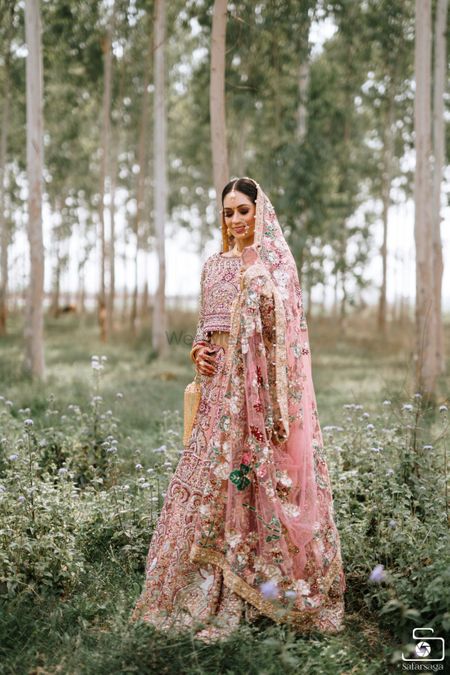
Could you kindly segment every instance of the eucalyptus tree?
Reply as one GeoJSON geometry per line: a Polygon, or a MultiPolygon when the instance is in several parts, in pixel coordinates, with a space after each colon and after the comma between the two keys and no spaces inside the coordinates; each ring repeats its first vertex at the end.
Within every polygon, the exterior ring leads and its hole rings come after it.
{"type": "Polygon", "coordinates": [[[444,332],[442,314],[442,292],[443,262],[441,232],[441,199],[443,168],[445,160],[445,133],[444,110],[444,95],[446,87],[448,65],[447,60],[447,48],[446,39],[450,39],[448,7],[448,0],[438,0],[435,13],[434,30],[434,64],[432,138],[434,160],[432,182],[433,218],[433,232],[432,237],[433,245],[434,295],[437,322],[436,333],[436,356],[438,373],[444,373],[446,369],[444,332]]]}
{"type": "Polygon", "coordinates": [[[99,190],[99,200],[98,204],[99,222],[98,238],[99,246],[99,272],[98,317],[100,332],[100,339],[105,342],[107,338],[106,269],[107,261],[107,253],[105,215],[105,196],[107,188],[106,183],[110,175],[110,149],[112,81],[113,55],[113,44],[115,25],[115,5],[113,1],[108,10],[104,35],[102,41],[103,63],[103,90],[101,120],[102,118],[101,130],[99,190]]]}
{"type": "Polygon", "coordinates": [[[415,378],[416,390],[424,395],[427,401],[435,396],[437,372],[436,361],[436,320],[433,277],[432,200],[431,147],[431,61],[432,55],[431,0],[416,0],[415,35],[415,134],[416,160],[414,193],[415,201],[416,283],[416,369],[415,378]]]}
{"type": "Polygon", "coordinates": [[[134,277],[134,284],[130,317],[130,325],[132,333],[136,334],[138,309],[139,273],[139,253],[141,249],[147,250],[150,220],[146,212],[149,205],[147,191],[149,186],[150,170],[149,164],[150,160],[151,114],[151,96],[150,89],[153,85],[152,71],[154,43],[152,30],[153,24],[153,17],[151,12],[148,8],[146,12],[142,14],[141,21],[145,29],[142,40],[135,36],[134,44],[145,56],[140,58],[143,65],[143,72],[138,75],[135,71],[135,95],[138,100],[135,107],[139,109],[139,118],[136,122],[137,130],[137,138],[135,154],[136,163],[135,196],[135,212],[132,224],[132,229],[135,240],[134,277]]]}
{"type": "Polygon", "coordinates": [[[154,133],[153,137],[154,157],[154,217],[156,244],[156,249],[158,264],[158,283],[153,307],[152,326],[152,345],[154,352],[163,356],[168,350],[168,344],[166,340],[166,326],[167,322],[165,302],[166,267],[165,234],[167,211],[167,194],[168,190],[167,175],[167,144],[166,61],[166,0],[155,0],[154,41],[154,133]]]}
{"type": "Polygon", "coordinates": [[[27,229],[30,251],[30,268],[25,327],[26,351],[25,368],[34,377],[43,378],[45,373],[43,321],[44,271],[44,254],[42,224],[43,136],[43,86],[40,5],[39,0],[26,0],[25,9],[25,25],[27,50],[26,77],[27,124],[27,163],[28,185],[28,216],[27,229]]]}
{"type": "Polygon", "coordinates": [[[210,59],[210,118],[213,177],[218,208],[221,209],[221,193],[224,185],[228,182],[229,178],[226,116],[225,81],[225,60],[227,17],[227,0],[214,0],[211,36],[210,59]]]}
{"type": "MultiPolygon", "coordinates": [[[[60,279],[70,260],[67,253],[72,235],[78,243],[78,283],[83,284],[85,266],[92,249],[95,205],[98,190],[93,179],[96,174],[96,154],[98,150],[98,113],[100,105],[99,85],[101,80],[102,58],[100,35],[97,28],[99,17],[97,4],[79,0],[76,4],[67,0],[56,3],[44,3],[42,8],[43,20],[43,42],[45,95],[44,99],[46,143],[45,163],[46,177],[45,188],[52,221],[52,234],[49,261],[53,266],[52,311],[58,311],[60,279]]],[[[84,307],[84,288],[79,288],[78,292],[81,303],[80,310],[84,307]]]]}
{"type": "Polygon", "coordinates": [[[10,227],[6,210],[7,198],[8,144],[10,129],[11,105],[12,94],[11,90],[12,86],[12,56],[11,52],[13,37],[16,10],[15,3],[11,2],[8,7],[4,7],[0,19],[0,27],[2,38],[1,66],[2,86],[2,100],[0,142],[0,335],[4,335],[6,331],[8,292],[8,250],[10,238],[10,227]]]}
{"type": "Polygon", "coordinates": [[[414,6],[412,0],[406,0],[402,3],[379,2],[375,0],[369,0],[365,16],[365,31],[370,47],[370,61],[367,65],[368,75],[361,98],[371,121],[371,128],[368,133],[376,163],[376,170],[371,180],[371,193],[373,197],[381,199],[383,235],[380,251],[382,266],[382,279],[380,287],[377,321],[379,330],[384,334],[386,330],[388,252],[388,215],[392,200],[392,187],[394,183],[403,193],[406,198],[411,193],[411,186],[407,175],[403,175],[401,161],[412,142],[412,113],[413,93],[411,84],[413,73],[414,6]]]}

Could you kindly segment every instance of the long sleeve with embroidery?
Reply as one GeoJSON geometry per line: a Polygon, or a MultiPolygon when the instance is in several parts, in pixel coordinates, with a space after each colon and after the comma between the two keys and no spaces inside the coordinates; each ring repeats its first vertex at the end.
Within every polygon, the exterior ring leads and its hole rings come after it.
{"type": "Polygon", "coordinates": [[[193,340],[192,346],[193,348],[196,344],[209,341],[209,337],[208,333],[204,330],[205,302],[205,294],[204,290],[206,273],[206,261],[202,268],[201,277],[200,297],[199,306],[199,313],[195,336],[193,340]]]}

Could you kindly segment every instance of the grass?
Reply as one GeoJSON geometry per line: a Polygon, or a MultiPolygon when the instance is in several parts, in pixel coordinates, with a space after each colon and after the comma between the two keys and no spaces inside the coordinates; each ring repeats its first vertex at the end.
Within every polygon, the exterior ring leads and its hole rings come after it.
{"type": "MultiPolygon", "coordinates": [[[[390,660],[398,645],[393,636],[381,629],[374,615],[349,597],[345,631],[336,636],[298,636],[284,626],[274,626],[268,621],[252,626],[243,626],[236,635],[222,644],[206,645],[186,635],[175,637],[159,633],[149,626],[128,624],[129,614],[143,582],[143,568],[129,571],[111,549],[104,559],[93,562],[75,593],[66,598],[16,598],[5,613],[0,605],[0,673],[26,673],[106,673],[253,673],[263,674],[311,672],[315,674],[362,673],[369,675],[398,670],[390,660]]],[[[34,383],[24,376],[21,365],[23,348],[20,321],[13,317],[10,336],[0,339],[0,394],[15,402],[15,408],[30,408],[30,416],[39,421],[49,395],[54,394],[62,409],[71,403],[84,404],[91,388],[90,356],[105,354],[108,360],[103,379],[102,395],[109,406],[117,406],[116,393],[124,394],[118,412],[123,430],[130,440],[129,448],[140,448],[143,459],[149,459],[153,448],[164,442],[164,410],[182,410],[183,390],[194,374],[187,345],[173,345],[166,360],[152,360],[149,335],[145,330],[134,340],[123,330],[106,345],[99,344],[95,323],[92,319],[79,326],[75,317],[62,317],[46,323],[46,354],[47,376],[44,384],[34,383]]],[[[312,319],[309,327],[314,381],[322,426],[340,423],[343,403],[362,403],[368,411],[384,399],[399,400],[411,393],[413,325],[390,326],[388,338],[379,339],[371,319],[350,318],[345,334],[339,332],[332,319],[312,319]]],[[[170,321],[175,330],[192,331],[195,317],[173,315],[170,321]]],[[[450,379],[443,376],[439,383],[439,400],[444,401],[450,379]]],[[[447,354],[450,350],[450,330],[447,326],[447,354]]]]}

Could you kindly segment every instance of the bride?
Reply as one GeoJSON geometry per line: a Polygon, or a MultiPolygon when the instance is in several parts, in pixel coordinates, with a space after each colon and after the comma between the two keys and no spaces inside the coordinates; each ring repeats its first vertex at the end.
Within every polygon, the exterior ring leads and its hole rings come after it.
{"type": "Polygon", "coordinates": [[[247,177],[230,180],[222,192],[222,251],[207,258],[202,270],[199,320],[191,352],[201,384],[201,399],[189,440],[170,483],[147,555],[145,585],[130,619],[147,621],[160,629],[193,630],[196,637],[206,642],[227,637],[242,622],[265,616],[278,623],[287,623],[300,633],[315,631],[333,633],[343,630],[345,580],[342,563],[339,536],[334,522],[333,501],[311,374],[311,356],[296,265],[269,198],[255,181],[247,177]]]}

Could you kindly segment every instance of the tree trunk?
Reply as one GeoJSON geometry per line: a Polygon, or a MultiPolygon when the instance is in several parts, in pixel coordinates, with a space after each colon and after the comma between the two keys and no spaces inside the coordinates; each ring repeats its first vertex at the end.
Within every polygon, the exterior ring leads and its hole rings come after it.
{"type": "Polygon", "coordinates": [[[54,269],[53,274],[52,295],[50,307],[50,314],[55,318],[59,315],[60,302],[60,288],[61,270],[62,266],[61,261],[61,251],[60,253],[61,242],[57,240],[55,242],[55,252],[56,260],[54,269]]]}
{"type": "Polygon", "coordinates": [[[134,262],[134,286],[133,290],[130,317],[130,326],[132,334],[136,336],[137,328],[138,281],[139,275],[138,262],[141,238],[141,226],[145,205],[145,191],[148,163],[149,110],[149,90],[152,47],[152,43],[149,39],[144,75],[142,102],[137,153],[137,161],[139,169],[137,177],[136,200],[136,214],[133,229],[136,239],[136,254],[134,262]]]}
{"type": "Polygon", "coordinates": [[[436,365],[436,329],[433,273],[432,242],[433,224],[431,202],[431,72],[431,0],[416,0],[415,74],[416,86],[414,108],[415,141],[416,149],[416,162],[414,191],[415,199],[416,291],[416,359],[415,390],[423,395],[425,404],[435,398],[437,370],[436,365]]]}
{"type": "Polygon", "coordinates": [[[119,149],[115,143],[113,147],[114,158],[111,163],[110,202],[110,206],[109,210],[110,216],[110,227],[109,250],[108,254],[109,262],[109,287],[107,313],[107,334],[112,335],[114,328],[114,318],[115,296],[116,291],[115,286],[115,271],[116,267],[115,262],[116,226],[115,216],[116,206],[116,189],[118,162],[117,154],[119,149]]]}
{"type": "Polygon", "coordinates": [[[213,13],[211,37],[210,95],[210,115],[213,177],[218,209],[222,209],[221,200],[221,195],[223,188],[229,179],[229,169],[226,132],[225,78],[225,55],[227,12],[227,0],[215,0],[213,13]]]}
{"type": "Polygon", "coordinates": [[[8,249],[10,241],[10,234],[6,214],[6,202],[5,198],[6,184],[6,172],[8,141],[10,106],[10,41],[6,46],[4,70],[3,104],[1,134],[0,139],[0,335],[6,335],[7,329],[7,308],[8,286],[8,249]]]}
{"type": "Polygon", "coordinates": [[[25,0],[25,33],[28,52],[26,62],[26,109],[27,143],[28,205],[28,223],[27,229],[30,251],[30,280],[27,298],[27,307],[25,325],[26,354],[25,367],[32,377],[43,378],[45,369],[43,339],[44,256],[42,224],[42,185],[43,163],[43,83],[41,37],[41,26],[39,0],[25,0]]]}
{"type": "Polygon", "coordinates": [[[108,168],[109,163],[110,121],[112,78],[112,41],[114,29],[114,6],[113,6],[106,33],[103,40],[102,47],[104,67],[104,76],[102,110],[102,128],[100,173],[99,226],[100,268],[98,303],[98,319],[100,331],[100,338],[102,342],[106,342],[107,338],[106,277],[106,262],[107,254],[105,224],[105,210],[104,206],[108,168]]]}
{"type": "Polygon", "coordinates": [[[135,336],[137,332],[137,316],[138,294],[138,268],[139,246],[139,240],[136,234],[136,251],[134,263],[134,284],[133,288],[131,304],[130,323],[130,327],[132,335],[135,336]]]}
{"type": "Polygon", "coordinates": [[[380,251],[382,260],[382,281],[378,309],[378,329],[384,336],[386,332],[387,280],[387,250],[388,228],[388,216],[390,204],[390,192],[392,177],[392,165],[394,136],[393,132],[394,112],[394,99],[390,94],[387,106],[384,130],[383,157],[382,194],[382,207],[383,241],[380,251]]]}
{"type": "Polygon", "coordinates": [[[336,270],[334,276],[334,286],[333,290],[334,290],[333,298],[332,315],[336,319],[338,315],[338,310],[339,300],[338,295],[339,277],[339,273],[337,269],[336,270]]]}
{"type": "Polygon", "coordinates": [[[148,317],[149,311],[149,295],[148,280],[146,280],[144,286],[142,297],[141,306],[141,315],[144,321],[148,317]]]}
{"type": "MultiPolygon", "coordinates": [[[[119,158],[121,150],[121,141],[120,124],[112,134],[111,170],[110,195],[110,231],[109,250],[108,254],[109,258],[109,286],[107,314],[107,330],[109,336],[114,332],[114,319],[116,300],[116,198],[117,178],[119,167],[119,158]]],[[[119,106],[123,105],[126,75],[126,61],[123,57],[120,73],[120,80],[118,96],[119,106]]]]}
{"type": "Polygon", "coordinates": [[[299,96],[299,102],[297,110],[297,139],[301,142],[304,140],[307,129],[307,107],[310,73],[310,63],[306,54],[305,59],[300,63],[299,70],[298,88],[299,96]]]}
{"type": "Polygon", "coordinates": [[[433,242],[434,296],[436,311],[436,354],[438,374],[446,372],[444,329],[442,318],[442,290],[443,262],[441,232],[441,188],[445,155],[444,96],[446,81],[447,60],[446,55],[446,35],[448,0],[438,0],[435,19],[435,43],[433,107],[433,141],[434,169],[432,181],[433,234],[432,238],[433,242]]]}
{"type": "Polygon", "coordinates": [[[128,264],[127,251],[126,253],[127,242],[126,229],[124,229],[124,252],[122,258],[123,271],[124,279],[123,291],[122,306],[122,322],[124,325],[127,319],[128,309],[128,283],[127,285],[128,264]]]}
{"type": "Polygon", "coordinates": [[[154,305],[152,324],[152,345],[154,352],[161,356],[167,354],[168,346],[166,338],[166,318],[165,295],[166,271],[165,248],[165,224],[167,209],[167,159],[165,81],[165,51],[166,29],[166,5],[165,0],[155,0],[154,48],[154,82],[155,86],[154,93],[154,215],[157,257],[158,261],[158,283],[154,305]]]}

